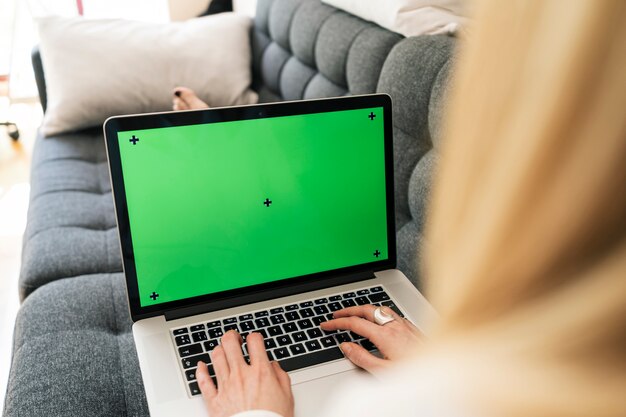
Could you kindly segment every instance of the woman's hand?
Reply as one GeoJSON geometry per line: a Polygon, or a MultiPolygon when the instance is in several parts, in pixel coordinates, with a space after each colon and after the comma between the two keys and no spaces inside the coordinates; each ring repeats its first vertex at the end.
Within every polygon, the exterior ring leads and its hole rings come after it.
{"type": "Polygon", "coordinates": [[[360,345],[350,342],[344,342],[340,346],[345,356],[356,365],[370,372],[375,372],[388,367],[394,362],[412,354],[423,341],[423,334],[411,322],[401,317],[388,307],[381,307],[382,312],[396,319],[382,326],[375,323],[374,318],[374,312],[377,307],[372,305],[362,305],[339,310],[334,313],[334,319],[320,324],[321,329],[329,331],[336,330],[348,330],[367,338],[378,348],[384,359],[374,356],[360,345]]]}
{"type": "Polygon", "coordinates": [[[201,361],[198,365],[196,376],[205,403],[211,417],[229,417],[240,412],[252,410],[265,410],[277,413],[284,417],[292,417],[294,412],[294,404],[290,381],[288,374],[282,370],[277,362],[270,362],[265,349],[262,335],[258,333],[250,333],[247,338],[247,347],[250,359],[249,365],[245,362],[242,352],[242,341],[240,335],[232,329],[222,337],[222,343],[214,349],[211,356],[217,379],[217,388],[208,374],[207,366],[201,361]]]}

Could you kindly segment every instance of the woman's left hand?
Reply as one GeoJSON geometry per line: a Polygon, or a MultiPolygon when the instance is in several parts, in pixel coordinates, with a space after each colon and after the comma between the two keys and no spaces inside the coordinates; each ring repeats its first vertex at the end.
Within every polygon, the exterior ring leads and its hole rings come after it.
{"type": "Polygon", "coordinates": [[[241,412],[252,410],[265,410],[274,412],[284,417],[293,417],[294,411],[294,403],[289,376],[286,372],[282,370],[277,362],[270,362],[265,349],[262,335],[258,333],[250,333],[247,338],[247,347],[250,359],[249,366],[245,361],[242,352],[242,341],[240,335],[232,330],[223,335],[221,344],[214,349],[211,356],[217,379],[217,388],[208,374],[207,366],[201,361],[198,365],[196,376],[206,406],[211,417],[228,417],[241,412]]]}

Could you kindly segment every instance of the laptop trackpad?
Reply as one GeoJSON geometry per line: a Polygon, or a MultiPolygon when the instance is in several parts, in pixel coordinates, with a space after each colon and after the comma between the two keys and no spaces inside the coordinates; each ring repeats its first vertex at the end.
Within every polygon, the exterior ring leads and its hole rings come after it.
{"type": "MultiPolygon", "coordinates": [[[[315,379],[309,379],[307,382],[295,383],[294,378],[298,379],[297,375],[292,375],[293,391],[295,399],[295,415],[298,417],[318,417],[323,410],[320,410],[320,404],[329,404],[329,399],[334,398],[337,392],[357,381],[372,378],[371,375],[359,369],[355,369],[350,363],[351,369],[326,376],[319,376],[315,379]]],[[[309,372],[310,370],[300,371],[303,372],[309,372]]],[[[325,367],[320,367],[320,371],[325,367]]],[[[335,365],[331,364],[327,366],[335,365]]]]}

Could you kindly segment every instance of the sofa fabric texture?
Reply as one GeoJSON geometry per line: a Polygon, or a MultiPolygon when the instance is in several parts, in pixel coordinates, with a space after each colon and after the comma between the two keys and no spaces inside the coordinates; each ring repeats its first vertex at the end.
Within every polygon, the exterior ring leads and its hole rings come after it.
{"type": "MultiPolygon", "coordinates": [[[[148,412],[131,331],[107,162],[101,127],[80,132],[37,139],[32,167],[31,200],[24,239],[22,268],[19,285],[22,304],[16,324],[13,359],[3,416],[53,415],[58,416],[147,416],[148,412]]],[[[421,282],[417,266],[423,242],[424,208],[428,200],[432,171],[436,165],[440,115],[445,104],[444,98],[455,39],[440,35],[405,38],[314,0],[259,0],[251,36],[254,80],[253,87],[263,102],[382,92],[390,94],[393,100],[396,215],[398,242],[398,266],[419,289],[421,282]]],[[[35,50],[33,58],[40,88],[45,92],[45,79],[35,50]]]]}

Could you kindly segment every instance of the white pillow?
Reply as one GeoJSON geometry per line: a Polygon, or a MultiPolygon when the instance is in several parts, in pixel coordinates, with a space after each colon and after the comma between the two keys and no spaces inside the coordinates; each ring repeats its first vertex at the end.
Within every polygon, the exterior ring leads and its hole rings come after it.
{"type": "Polygon", "coordinates": [[[361,18],[375,23],[389,30],[400,34],[406,37],[428,34],[454,34],[467,24],[465,7],[468,0],[321,0],[323,2],[345,11],[361,18]]]}
{"type": "Polygon", "coordinates": [[[45,136],[99,125],[113,115],[172,110],[172,88],[180,85],[189,87],[197,92],[198,96],[212,107],[255,103],[259,97],[249,88],[251,81],[251,54],[249,36],[251,21],[249,17],[232,13],[223,13],[176,23],[160,24],[121,20],[92,20],[81,18],[48,17],[38,20],[41,55],[45,74],[48,102],[42,130],[45,136]]]}

